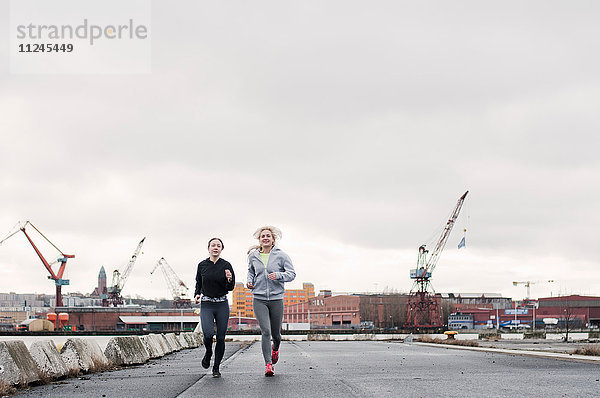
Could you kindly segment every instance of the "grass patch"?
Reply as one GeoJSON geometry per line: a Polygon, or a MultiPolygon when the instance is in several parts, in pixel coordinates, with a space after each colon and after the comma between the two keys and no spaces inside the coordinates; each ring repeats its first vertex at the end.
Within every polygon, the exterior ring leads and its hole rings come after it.
{"type": "Polygon", "coordinates": [[[600,346],[592,345],[588,345],[576,349],[571,353],[579,355],[596,356],[600,356],[600,346]]]}
{"type": "Polygon", "coordinates": [[[112,366],[111,366],[110,362],[107,364],[102,363],[102,362],[95,359],[93,359],[93,363],[88,372],[86,373],[94,373],[101,372],[113,369],[116,367],[112,366]]]}
{"type": "Polygon", "coordinates": [[[423,336],[418,339],[418,341],[422,342],[439,344],[454,345],[463,346],[478,347],[479,345],[477,341],[473,340],[466,340],[446,339],[434,338],[427,336],[423,336]]]}

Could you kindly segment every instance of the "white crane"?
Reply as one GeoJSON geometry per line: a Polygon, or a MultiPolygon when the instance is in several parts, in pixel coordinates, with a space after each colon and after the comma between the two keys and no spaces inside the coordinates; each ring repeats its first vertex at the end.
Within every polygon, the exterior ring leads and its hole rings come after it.
{"type": "Polygon", "coordinates": [[[112,283],[108,290],[108,299],[102,304],[105,306],[116,306],[123,303],[121,292],[126,282],[141,251],[141,249],[146,238],[144,237],[138,244],[136,249],[134,253],[122,273],[118,270],[113,271],[112,283]]]}
{"type": "Polygon", "coordinates": [[[555,281],[553,280],[545,280],[543,281],[514,281],[512,282],[513,286],[524,285],[525,285],[527,294],[525,298],[527,301],[530,297],[530,285],[540,283],[552,283],[555,281]]]}
{"type": "Polygon", "coordinates": [[[164,277],[173,296],[173,305],[177,308],[191,308],[191,300],[187,296],[189,289],[181,279],[177,275],[175,272],[163,257],[157,262],[157,263],[151,272],[152,275],[160,265],[164,277]]]}

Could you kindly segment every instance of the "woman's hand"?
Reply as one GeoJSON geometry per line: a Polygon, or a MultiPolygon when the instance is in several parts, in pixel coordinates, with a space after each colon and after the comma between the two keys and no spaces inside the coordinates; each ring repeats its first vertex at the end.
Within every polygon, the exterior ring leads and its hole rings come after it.
{"type": "Polygon", "coordinates": [[[232,278],[232,274],[230,270],[226,269],[225,270],[225,274],[227,281],[227,282],[231,282],[232,278]]]}
{"type": "Polygon", "coordinates": [[[253,289],[254,287],[252,282],[247,282],[246,288],[247,287],[249,289],[253,289]]]}
{"type": "Polygon", "coordinates": [[[198,304],[200,300],[200,295],[196,295],[194,298],[196,304],[198,304]]]}
{"type": "Polygon", "coordinates": [[[276,273],[269,273],[268,276],[268,278],[272,280],[276,280],[277,278],[277,277],[276,273]]]}

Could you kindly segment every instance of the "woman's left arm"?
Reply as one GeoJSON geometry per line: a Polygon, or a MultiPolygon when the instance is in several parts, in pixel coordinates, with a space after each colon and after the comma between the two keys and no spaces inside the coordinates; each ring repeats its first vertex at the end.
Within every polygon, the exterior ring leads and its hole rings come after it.
{"type": "Polygon", "coordinates": [[[282,252],[282,263],[283,261],[282,267],[284,271],[276,272],[277,278],[275,278],[284,282],[289,282],[295,280],[296,274],[292,262],[288,255],[282,252]]]}
{"type": "Polygon", "coordinates": [[[228,291],[232,291],[234,289],[235,285],[235,274],[231,264],[228,264],[225,268],[231,272],[231,278],[230,280],[226,280],[226,288],[228,291]]]}

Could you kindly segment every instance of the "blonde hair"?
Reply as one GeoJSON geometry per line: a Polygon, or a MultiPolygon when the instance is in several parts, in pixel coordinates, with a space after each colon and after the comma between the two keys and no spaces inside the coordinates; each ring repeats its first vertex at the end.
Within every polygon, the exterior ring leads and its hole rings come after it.
{"type": "MultiPolygon", "coordinates": [[[[266,230],[270,231],[273,237],[274,243],[273,245],[274,247],[278,240],[282,238],[282,233],[280,229],[276,227],[269,225],[260,227],[254,232],[253,237],[259,240],[261,235],[264,230],[266,230]]],[[[248,253],[248,254],[254,250],[259,249],[261,248],[260,244],[258,245],[254,245],[249,248],[248,253]]]]}

